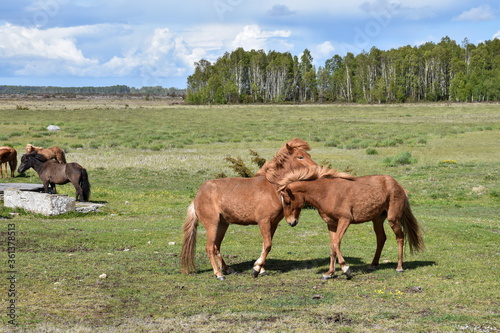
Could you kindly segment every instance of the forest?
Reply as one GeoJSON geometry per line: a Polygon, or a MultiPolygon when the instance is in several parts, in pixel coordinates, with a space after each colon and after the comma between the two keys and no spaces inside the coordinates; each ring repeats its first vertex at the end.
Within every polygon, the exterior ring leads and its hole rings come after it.
{"type": "Polygon", "coordinates": [[[0,85],[0,94],[43,95],[57,94],[68,95],[74,94],[89,95],[161,95],[174,97],[179,96],[183,96],[186,94],[186,90],[172,87],[170,88],[164,88],[160,86],[145,87],[137,88],[124,85],[119,85],[99,87],[90,86],[86,87],[68,87],[46,86],[24,86],[0,85]]]}
{"type": "Polygon", "coordinates": [[[196,62],[194,73],[188,77],[186,102],[193,104],[264,103],[352,102],[357,103],[393,103],[435,101],[471,102],[500,101],[500,40],[496,39],[479,43],[475,45],[466,38],[459,44],[448,37],[443,37],[439,43],[428,42],[418,46],[406,46],[385,51],[375,47],[356,55],[348,52],[345,56],[335,55],[316,69],[311,52],[306,48],[300,56],[284,52],[257,50],[246,51],[242,48],[227,52],[213,63],[205,59],[196,62]]]}

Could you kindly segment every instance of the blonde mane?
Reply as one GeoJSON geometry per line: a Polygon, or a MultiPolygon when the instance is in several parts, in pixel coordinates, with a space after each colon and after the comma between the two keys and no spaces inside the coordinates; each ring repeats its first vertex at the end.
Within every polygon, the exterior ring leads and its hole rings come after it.
{"type": "Polygon", "coordinates": [[[290,140],[284,145],[280,149],[275,155],[275,156],[271,161],[267,161],[262,167],[254,176],[266,176],[269,182],[276,183],[281,179],[281,174],[284,170],[283,171],[283,166],[291,156],[290,149],[297,149],[305,151],[309,151],[311,149],[310,145],[306,141],[299,138],[295,138],[290,140]]]}
{"type": "Polygon", "coordinates": [[[285,190],[286,186],[293,182],[302,181],[307,181],[319,179],[330,178],[328,179],[336,178],[340,178],[349,180],[353,180],[356,178],[348,173],[340,172],[336,170],[318,166],[317,168],[301,169],[291,171],[286,174],[277,182],[278,186],[278,191],[285,190]]]}

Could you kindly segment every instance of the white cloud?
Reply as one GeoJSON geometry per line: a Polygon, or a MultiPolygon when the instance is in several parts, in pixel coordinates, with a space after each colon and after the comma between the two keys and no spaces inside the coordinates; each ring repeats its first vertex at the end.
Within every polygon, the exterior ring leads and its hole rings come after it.
{"type": "Polygon", "coordinates": [[[291,36],[291,31],[287,30],[274,30],[262,31],[258,25],[248,25],[243,28],[243,31],[238,34],[237,35],[231,44],[235,49],[242,46],[245,50],[258,49],[262,49],[267,50],[267,42],[272,39],[279,38],[286,38],[291,36]]]}
{"type": "Polygon", "coordinates": [[[493,10],[489,5],[485,4],[487,5],[482,5],[478,7],[473,8],[467,11],[465,11],[461,14],[460,15],[453,18],[452,21],[491,21],[495,19],[495,17],[493,13],[493,10]]]}
{"type": "Polygon", "coordinates": [[[38,59],[42,58],[63,60],[73,62],[79,64],[86,64],[95,63],[95,60],[85,58],[81,51],[75,45],[75,36],[79,34],[85,34],[94,29],[88,27],[72,28],[54,28],[45,30],[41,30],[36,28],[28,28],[7,24],[0,26],[0,34],[2,37],[0,40],[0,57],[10,58],[15,57],[23,57],[33,59],[38,59]]]}
{"type": "Polygon", "coordinates": [[[320,44],[315,47],[313,55],[315,59],[318,58],[323,59],[328,58],[332,55],[335,50],[335,48],[331,43],[330,41],[326,41],[321,44],[320,44]]]}
{"type": "Polygon", "coordinates": [[[493,35],[493,39],[500,39],[500,29],[498,32],[493,35]]]}

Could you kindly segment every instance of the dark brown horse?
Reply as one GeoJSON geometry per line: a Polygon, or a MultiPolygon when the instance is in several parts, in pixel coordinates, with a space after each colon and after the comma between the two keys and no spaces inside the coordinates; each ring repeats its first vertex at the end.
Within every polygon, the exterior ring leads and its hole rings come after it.
{"type": "Polygon", "coordinates": [[[3,177],[2,165],[6,166],[5,167],[5,178],[8,178],[7,163],[9,164],[11,172],[11,176],[13,179],[14,175],[14,170],[16,169],[17,163],[17,152],[14,148],[6,146],[2,146],[4,147],[0,147],[0,174],[2,179],[3,177]]]}
{"type": "Polygon", "coordinates": [[[335,272],[335,261],[337,256],[343,273],[350,277],[351,272],[340,252],[340,246],[341,240],[349,225],[372,221],[377,240],[377,247],[374,258],[368,269],[373,270],[379,263],[380,256],[386,240],[383,222],[387,219],[396,236],[399,252],[397,269],[398,273],[403,271],[403,250],[405,238],[407,238],[411,252],[424,250],[421,227],[411,211],[407,194],[403,188],[393,177],[386,175],[377,175],[358,177],[351,177],[338,176],[333,171],[325,169],[319,169],[318,174],[313,177],[295,174],[290,177],[285,176],[280,186],[283,203],[285,219],[289,225],[294,226],[298,223],[299,216],[302,208],[306,202],[317,208],[320,216],[327,224],[330,233],[331,245],[331,258],[329,271],[323,275],[323,279],[332,278],[335,272]],[[300,180],[313,178],[317,180],[300,180]]]}
{"type": "Polygon", "coordinates": [[[49,193],[56,194],[56,184],[62,185],[71,182],[75,188],[76,192],[76,200],[88,201],[90,196],[90,186],[86,169],[77,163],[60,164],[53,160],[52,159],[48,160],[43,156],[39,154],[36,151],[28,154],[24,154],[21,158],[21,163],[18,169],[18,173],[22,173],[31,168],[32,168],[36,171],[43,183],[44,187],[45,193],[49,193]]]}
{"type": "Polygon", "coordinates": [[[183,227],[184,233],[181,260],[181,269],[183,273],[189,273],[195,271],[194,261],[198,221],[202,222],[207,234],[206,251],[210,260],[215,275],[220,281],[225,279],[224,274],[234,272],[225,263],[220,252],[221,244],[229,224],[252,225],[258,224],[263,240],[263,247],[261,255],[254,265],[253,270],[254,277],[265,274],[264,266],[266,257],[271,249],[273,236],[279,223],[283,217],[281,199],[277,190],[277,185],[270,182],[280,179],[281,175],[291,170],[312,167],[317,168],[317,164],[313,161],[307,152],[311,148],[306,141],[297,138],[289,141],[281,148],[272,161],[268,161],[253,178],[225,178],[206,181],[199,189],[194,200],[189,206],[186,221],[183,227]]]}
{"type": "Polygon", "coordinates": [[[35,151],[39,154],[44,156],[47,160],[54,159],[58,161],[58,162],[62,164],[66,163],[65,154],[62,148],[55,146],[48,148],[45,149],[41,147],[32,146],[31,144],[27,144],[26,147],[26,151],[28,154],[34,151],[35,151]]]}

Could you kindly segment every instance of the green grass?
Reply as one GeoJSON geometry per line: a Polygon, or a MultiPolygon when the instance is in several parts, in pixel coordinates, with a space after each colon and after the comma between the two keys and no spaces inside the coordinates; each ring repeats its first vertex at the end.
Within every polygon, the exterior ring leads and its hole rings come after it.
{"type": "MultiPolygon", "coordinates": [[[[60,146],[67,150],[67,159],[86,166],[92,187],[92,201],[107,203],[101,213],[44,217],[0,207],[0,244],[6,249],[8,224],[16,226],[17,311],[19,331],[175,332],[188,331],[246,332],[251,331],[371,332],[401,331],[412,332],[491,332],[500,329],[499,255],[500,233],[499,213],[500,106],[492,104],[361,106],[296,106],[172,107],[148,102],[121,101],[91,102],[11,102],[0,107],[2,134],[21,154],[26,143],[60,146]],[[389,225],[385,226],[388,237],[379,268],[372,273],[364,270],[373,258],[376,242],[371,223],[350,226],[342,242],[343,254],[354,273],[351,281],[340,275],[326,282],[319,279],[329,266],[329,238],[326,226],[314,210],[305,210],[298,226],[292,229],[283,222],[278,228],[266,266],[269,276],[253,278],[250,271],[262,248],[259,228],[231,225],[223,242],[222,253],[237,273],[221,282],[215,279],[204,246],[206,234],[203,226],[198,227],[197,274],[180,275],[179,257],[186,210],[201,183],[222,172],[235,176],[225,157],[240,158],[255,171],[249,148],[269,160],[285,141],[298,135],[312,144],[311,158],[357,175],[392,174],[409,192],[412,209],[424,227],[426,251],[416,255],[405,254],[405,273],[396,274],[397,246],[389,225]],[[416,160],[412,164],[388,166],[382,162],[406,151],[416,160]],[[59,125],[63,131],[46,135],[46,125],[59,125]],[[367,154],[368,148],[376,149],[379,154],[367,154]],[[418,285],[422,292],[410,291],[418,285]]],[[[1,308],[8,306],[6,251],[2,251],[0,290],[1,308]]],[[[39,182],[37,175],[31,170],[25,176],[0,182],[39,182]]],[[[10,329],[5,311],[1,317],[0,331],[10,329]]],[[[58,186],[59,191],[74,196],[73,186],[58,186]]]]}

